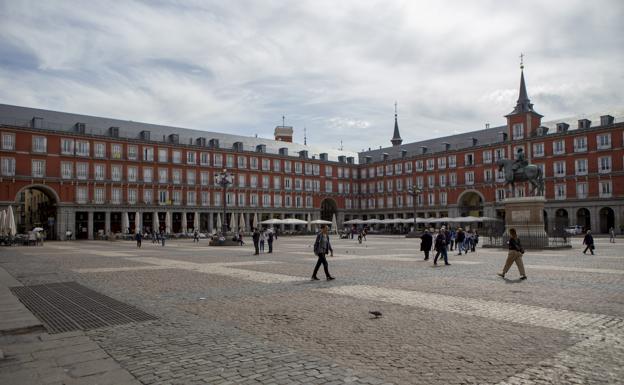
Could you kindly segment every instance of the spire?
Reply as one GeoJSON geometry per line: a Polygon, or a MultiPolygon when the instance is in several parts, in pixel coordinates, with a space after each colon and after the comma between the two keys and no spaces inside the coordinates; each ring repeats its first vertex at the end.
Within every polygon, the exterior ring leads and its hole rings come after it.
{"type": "Polygon", "coordinates": [[[401,145],[402,141],[401,137],[400,136],[399,129],[398,125],[397,102],[395,102],[395,119],[393,137],[391,140],[391,142],[393,146],[397,146],[401,145]]]}
{"type": "Polygon", "coordinates": [[[513,115],[528,112],[532,112],[537,114],[537,112],[533,110],[533,105],[528,97],[523,71],[524,67],[523,59],[525,54],[520,54],[520,62],[521,76],[520,81],[519,96],[516,105],[514,109],[509,115],[513,115]]]}

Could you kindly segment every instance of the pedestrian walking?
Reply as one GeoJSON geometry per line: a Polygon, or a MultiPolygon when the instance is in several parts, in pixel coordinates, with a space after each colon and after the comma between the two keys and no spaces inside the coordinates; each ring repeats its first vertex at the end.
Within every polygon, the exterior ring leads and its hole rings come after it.
{"type": "Polygon", "coordinates": [[[262,231],[260,234],[259,245],[260,252],[264,252],[264,247],[266,239],[266,231],[262,231]]]}
{"type": "Polygon", "coordinates": [[[153,230],[151,236],[152,244],[158,243],[156,242],[160,241],[158,239],[158,232],[154,230],[154,232],[153,230]]]}
{"type": "Polygon", "coordinates": [[[199,231],[197,230],[195,230],[193,236],[193,240],[194,244],[195,242],[199,243],[199,231]]]}
{"type": "Polygon", "coordinates": [[[245,244],[243,238],[243,234],[242,230],[239,230],[238,235],[238,241],[240,246],[243,246],[245,244]]]}
{"type": "Polygon", "coordinates": [[[429,254],[432,247],[433,242],[433,238],[431,234],[426,229],[421,237],[421,241],[420,250],[424,252],[425,257],[424,259],[426,262],[429,258],[429,254]]]}
{"type": "Polygon", "coordinates": [[[462,228],[458,228],[456,234],[456,247],[458,251],[458,255],[462,255],[462,252],[464,249],[465,234],[462,228]]]}
{"type": "Polygon", "coordinates": [[[436,237],[434,246],[436,251],[436,254],[434,258],[434,265],[437,266],[437,261],[439,256],[442,255],[446,265],[451,265],[448,261],[447,248],[448,241],[447,240],[446,232],[443,226],[436,237]]]}
{"type": "Polygon", "coordinates": [[[269,248],[268,253],[272,253],[273,249],[273,242],[274,236],[273,231],[269,231],[267,236],[268,250],[269,248]]]}
{"type": "Polygon", "coordinates": [[[594,250],[595,248],[593,236],[591,234],[591,230],[587,230],[586,234],[583,241],[583,245],[587,245],[584,251],[583,252],[585,255],[588,249],[592,255],[594,255],[594,250]]]}
{"type": "Polygon", "coordinates": [[[609,231],[610,235],[610,243],[615,243],[615,231],[614,227],[611,227],[609,231]]]}
{"type": "Polygon", "coordinates": [[[163,229],[160,233],[161,247],[165,247],[166,235],[163,229]]]}
{"type": "Polygon", "coordinates": [[[137,248],[141,248],[142,240],[142,235],[140,231],[138,231],[137,233],[136,231],[135,237],[137,245],[137,248]]]}
{"type": "Polygon", "coordinates": [[[327,281],[335,279],[330,274],[328,268],[328,263],[326,257],[328,251],[333,258],[333,250],[331,246],[328,231],[327,225],[323,225],[320,232],[317,236],[314,245],[314,252],[318,259],[313,272],[311,280],[319,280],[317,273],[322,263],[324,271],[327,281]]]}
{"type": "Polygon", "coordinates": [[[449,245],[449,251],[453,251],[456,243],[457,232],[455,229],[451,229],[450,233],[451,237],[449,245]]]}
{"type": "Polygon", "coordinates": [[[521,244],[515,228],[511,228],[509,231],[510,237],[508,244],[508,250],[509,248],[507,259],[502,272],[497,274],[501,277],[504,278],[510,267],[515,262],[518,268],[520,275],[520,280],[524,280],[527,279],[523,263],[522,257],[524,253],[524,250],[521,244]]]}
{"type": "Polygon", "coordinates": [[[259,255],[259,249],[260,233],[257,228],[254,228],[253,231],[252,238],[255,250],[254,256],[255,255],[259,255]]]}

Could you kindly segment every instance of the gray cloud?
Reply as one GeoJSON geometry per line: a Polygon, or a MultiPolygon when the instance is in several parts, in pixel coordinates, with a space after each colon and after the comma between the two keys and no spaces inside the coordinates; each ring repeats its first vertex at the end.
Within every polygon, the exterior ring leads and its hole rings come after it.
{"type": "Polygon", "coordinates": [[[621,110],[624,97],[624,31],[620,21],[624,16],[624,7],[619,0],[586,2],[578,0],[541,2],[459,1],[419,2],[402,1],[336,2],[327,0],[291,2],[271,1],[164,1],[98,1],[0,2],[0,102],[232,133],[270,137],[283,113],[295,128],[295,140],[303,142],[303,126],[307,127],[309,142],[337,149],[342,139],[346,148],[355,150],[389,144],[393,125],[393,102],[398,99],[401,134],[408,141],[482,128],[486,122],[500,125],[517,100],[519,52],[525,52],[528,90],[537,110],[549,120],[577,114],[621,110]]]}

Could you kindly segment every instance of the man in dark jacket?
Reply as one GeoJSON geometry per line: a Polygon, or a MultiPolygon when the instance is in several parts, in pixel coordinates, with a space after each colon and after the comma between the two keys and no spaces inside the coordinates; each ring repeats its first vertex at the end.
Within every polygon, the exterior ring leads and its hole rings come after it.
{"type": "Polygon", "coordinates": [[[583,245],[587,245],[584,251],[583,252],[585,255],[588,249],[591,253],[591,255],[594,255],[594,251],[593,251],[595,247],[594,244],[593,236],[591,234],[591,230],[587,230],[586,234],[583,241],[583,245]]]}
{"type": "Polygon", "coordinates": [[[432,235],[430,234],[428,230],[425,230],[425,231],[421,237],[421,241],[420,250],[424,252],[425,257],[424,259],[426,262],[429,258],[429,253],[432,247],[433,239],[432,235]]]}
{"type": "Polygon", "coordinates": [[[437,265],[437,260],[440,254],[444,257],[445,265],[451,265],[448,263],[447,248],[447,241],[446,232],[444,227],[442,227],[439,232],[435,240],[434,246],[437,253],[434,259],[434,265],[437,265]]]}
{"type": "Polygon", "coordinates": [[[333,255],[333,250],[329,240],[328,229],[326,225],[322,225],[321,231],[317,236],[314,245],[314,252],[318,258],[311,280],[318,280],[317,273],[322,263],[325,273],[327,281],[335,279],[330,274],[328,268],[328,264],[326,258],[326,254],[329,252],[332,257],[333,255]]]}
{"type": "Polygon", "coordinates": [[[268,233],[267,237],[268,249],[269,247],[268,253],[272,253],[273,247],[273,245],[274,235],[272,230],[269,230],[268,233]]]}
{"type": "Polygon", "coordinates": [[[462,255],[462,251],[464,248],[465,234],[462,228],[458,228],[457,231],[456,236],[456,240],[457,248],[459,252],[458,255],[462,255]]]}
{"type": "Polygon", "coordinates": [[[259,255],[259,247],[260,233],[257,228],[254,228],[252,236],[253,243],[255,248],[255,252],[254,255],[259,255]]]}

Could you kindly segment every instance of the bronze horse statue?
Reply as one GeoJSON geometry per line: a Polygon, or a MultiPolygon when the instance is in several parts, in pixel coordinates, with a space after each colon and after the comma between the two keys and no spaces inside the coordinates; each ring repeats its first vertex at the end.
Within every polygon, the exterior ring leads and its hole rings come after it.
{"type": "Polygon", "coordinates": [[[499,171],[504,171],[505,183],[511,185],[512,191],[515,195],[515,182],[523,181],[527,181],[532,185],[531,194],[534,196],[539,196],[544,195],[544,181],[542,169],[534,164],[529,164],[526,166],[514,171],[514,167],[515,161],[508,159],[501,159],[496,162],[499,171]]]}

